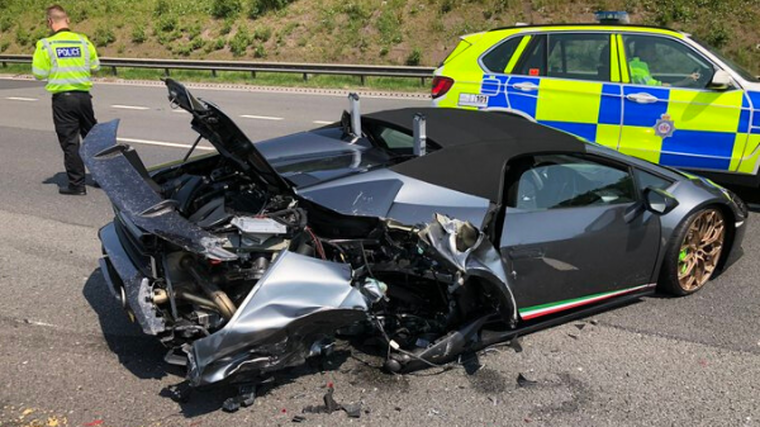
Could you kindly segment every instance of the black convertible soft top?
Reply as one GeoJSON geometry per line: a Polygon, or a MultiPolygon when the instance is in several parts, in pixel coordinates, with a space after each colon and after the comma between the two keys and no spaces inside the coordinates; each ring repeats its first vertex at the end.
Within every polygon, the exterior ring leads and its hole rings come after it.
{"type": "Polygon", "coordinates": [[[446,108],[406,108],[373,113],[364,115],[363,119],[376,122],[412,133],[414,115],[421,112],[426,118],[426,130],[428,141],[441,148],[423,157],[415,158],[391,167],[395,172],[433,184],[489,199],[498,203],[501,182],[504,175],[504,166],[510,159],[528,154],[551,153],[585,153],[586,144],[575,136],[534,123],[522,118],[505,114],[446,108]]]}

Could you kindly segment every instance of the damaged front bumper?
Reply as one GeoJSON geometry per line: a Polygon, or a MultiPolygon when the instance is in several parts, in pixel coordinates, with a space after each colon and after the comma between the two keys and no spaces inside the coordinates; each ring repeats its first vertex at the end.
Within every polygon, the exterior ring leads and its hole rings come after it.
{"type": "Polygon", "coordinates": [[[195,341],[188,355],[189,362],[188,378],[195,387],[219,382],[243,370],[257,375],[291,366],[302,364],[306,357],[315,356],[322,353],[336,331],[366,319],[369,306],[367,299],[357,287],[352,286],[352,271],[348,265],[318,259],[283,250],[229,322],[220,330],[209,336],[195,341]]]}

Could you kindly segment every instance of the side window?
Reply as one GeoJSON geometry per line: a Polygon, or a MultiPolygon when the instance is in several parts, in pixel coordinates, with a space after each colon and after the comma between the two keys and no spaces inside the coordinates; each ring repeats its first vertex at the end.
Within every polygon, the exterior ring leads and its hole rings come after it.
{"type": "Polygon", "coordinates": [[[523,37],[517,36],[508,39],[502,42],[483,56],[482,61],[483,66],[489,71],[495,73],[504,73],[509,61],[520,43],[523,37]]]}
{"type": "Polygon", "coordinates": [[[632,83],[656,86],[673,86],[695,88],[705,88],[711,80],[714,73],[714,66],[687,46],[669,38],[635,35],[622,35],[632,83]]]}
{"type": "Polygon", "coordinates": [[[551,77],[584,80],[610,81],[610,34],[550,34],[548,38],[548,43],[547,76],[551,77]]]}
{"type": "Polygon", "coordinates": [[[599,162],[594,159],[571,155],[543,155],[531,158],[529,162],[523,162],[519,172],[513,175],[517,180],[516,189],[509,204],[515,208],[528,210],[599,206],[631,203],[636,200],[633,178],[627,168],[620,168],[599,162]]]}
{"type": "Polygon", "coordinates": [[[534,36],[526,49],[524,55],[515,67],[513,74],[533,76],[546,76],[546,35],[540,35],[538,36],[534,36]]]}
{"type": "Polygon", "coordinates": [[[639,169],[635,169],[635,177],[637,181],[638,187],[642,190],[649,187],[660,189],[665,189],[669,187],[673,182],[664,178],[662,178],[656,175],[643,171],[639,169]]]}

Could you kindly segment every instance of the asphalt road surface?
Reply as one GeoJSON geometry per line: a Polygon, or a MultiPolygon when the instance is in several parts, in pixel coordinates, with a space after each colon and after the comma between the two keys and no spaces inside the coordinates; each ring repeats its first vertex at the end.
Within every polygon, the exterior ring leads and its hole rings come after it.
{"type": "MultiPolygon", "coordinates": [[[[362,402],[361,419],[349,419],[345,413],[303,414],[307,425],[487,426],[530,425],[760,425],[760,227],[757,213],[749,219],[744,258],[696,295],[682,299],[647,298],[638,303],[524,337],[521,352],[502,346],[480,354],[481,369],[469,376],[461,367],[444,372],[432,369],[415,375],[393,376],[379,372],[380,361],[346,346],[328,363],[299,370],[286,381],[271,385],[250,407],[231,414],[218,410],[227,392],[196,392],[188,402],[178,403],[170,398],[170,387],[183,381],[182,372],[163,364],[164,349],[132,324],[107,293],[97,262],[100,252],[96,230],[112,217],[108,201],[100,190],[89,186],[87,197],[59,197],[56,187],[63,184],[62,155],[53,132],[49,98],[35,82],[0,79],[0,303],[0,426],[229,426],[290,424],[305,406],[321,404],[327,382],[332,382],[338,402],[362,402]],[[536,383],[521,387],[516,380],[520,374],[536,383]]],[[[148,165],[180,158],[194,138],[186,116],[169,108],[163,88],[100,84],[93,91],[98,120],[122,119],[119,136],[134,145],[148,165]]],[[[234,116],[253,141],[307,129],[339,118],[348,101],[342,96],[198,89],[198,95],[212,100],[234,116]]],[[[363,98],[364,111],[426,103],[418,99],[363,98]]],[[[744,191],[744,195],[757,204],[756,191],[744,191]]]]}

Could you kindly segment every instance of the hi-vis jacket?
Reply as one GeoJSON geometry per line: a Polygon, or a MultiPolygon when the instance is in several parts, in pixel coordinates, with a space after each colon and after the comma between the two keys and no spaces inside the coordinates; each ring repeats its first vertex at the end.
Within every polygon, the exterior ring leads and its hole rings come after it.
{"type": "Polygon", "coordinates": [[[86,36],[66,30],[61,30],[50,37],[38,40],[33,58],[32,70],[35,77],[40,80],[47,79],[46,90],[54,94],[69,91],[88,91],[92,88],[91,73],[100,69],[100,63],[94,46],[86,36]]]}

